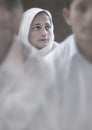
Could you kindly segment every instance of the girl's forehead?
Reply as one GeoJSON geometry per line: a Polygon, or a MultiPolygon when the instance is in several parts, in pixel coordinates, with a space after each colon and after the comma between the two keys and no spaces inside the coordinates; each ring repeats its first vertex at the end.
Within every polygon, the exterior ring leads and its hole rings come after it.
{"type": "Polygon", "coordinates": [[[49,15],[47,13],[43,12],[40,13],[38,13],[34,18],[32,22],[37,21],[38,21],[38,19],[44,20],[45,19],[49,21],[50,21],[51,24],[51,19],[49,15]]]}
{"type": "Polygon", "coordinates": [[[36,17],[45,16],[47,17],[47,15],[50,20],[50,17],[47,13],[42,11],[43,12],[39,12],[35,17],[36,19],[36,17]]]}
{"type": "Polygon", "coordinates": [[[47,24],[51,24],[50,20],[48,16],[43,14],[40,14],[36,16],[33,20],[31,24],[31,27],[35,25],[47,24]]]}

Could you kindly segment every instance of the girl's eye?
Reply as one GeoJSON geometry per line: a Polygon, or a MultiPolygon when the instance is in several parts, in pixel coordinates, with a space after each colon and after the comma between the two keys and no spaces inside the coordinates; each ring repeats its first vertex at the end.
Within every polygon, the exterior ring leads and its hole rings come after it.
{"type": "Polygon", "coordinates": [[[51,27],[50,25],[47,25],[43,27],[41,26],[36,25],[38,26],[35,26],[31,29],[36,30],[41,30],[43,28],[47,31],[49,31],[51,27]]]}
{"type": "Polygon", "coordinates": [[[45,28],[47,31],[51,29],[51,27],[52,26],[48,25],[46,26],[45,27],[45,28]]]}
{"type": "Polygon", "coordinates": [[[36,30],[40,30],[41,27],[39,26],[34,26],[33,29],[36,30]]]}

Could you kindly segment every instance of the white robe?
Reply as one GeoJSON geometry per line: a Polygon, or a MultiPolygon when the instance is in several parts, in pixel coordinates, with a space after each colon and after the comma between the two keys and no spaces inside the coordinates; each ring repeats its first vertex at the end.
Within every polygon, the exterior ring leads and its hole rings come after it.
{"type": "MultiPolygon", "coordinates": [[[[59,105],[57,107],[58,114],[57,123],[57,130],[92,130],[92,64],[87,61],[79,52],[76,46],[73,35],[70,35],[65,41],[61,43],[61,46],[57,48],[58,49],[46,58],[46,59],[50,64],[52,67],[53,65],[56,72],[56,77],[57,83],[56,87],[58,95],[58,103],[59,105]]],[[[49,115],[48,113],[48,117],[49,119],[49,115]]]]}
{"type": "MultiPolygon", "coordinates": [[[[34,69],[31,70],[33,71],[28,71],[29,73],[28,74],[29,78],[25,77],[24,83],[23,81],[22,83],[20,79],[18,84],[20,83],[24,85],[24,87],[20,87],[15,91],[10,94],[5,99],[1,110],[2,110],[0,114],[3,120],[0,121],[2,127],[0,128],[6,128],[10,130],[64,130],[92,130],[92,100],[91,102],[92,96],[92,65],[81,56],[75,44],[73,35],[71,36],[63,42],[60,47],[58,47],[56,51],[52,52],[46,59],[52,68],[49,68],[42,60],[37,63],[44,63],[42,68],[41,69],[37,69],[38,71],[38,75],[35,75],[34,71],[36,68],[32,65],[34,69]],[[30,79],[32,80],[30,80],[33,86],[30,87],[29,80],[30,79]],[[34,73],[33,77],[29,77],[34,73]],[[37,79],[35,83],[34,77],[37,79]],[[45,78],[43,74],[43,73],[45,73],[45,78]],[[42,80],[44,82],[39,82],[42,80]],[[28,87],[25,87],[25,83],[26,85],[28,87]]],[[[39,59],[34,61],[34,58],[32,64],[36,61],[36,62],[40,60],[39,59]]]]}
{"type": "Polygon", "coordinates": [[[39,57],[33,57],[29,55],[29,49],[27,48],[22,44],[15,38],[15,40],[5,60],[0,67],[0,130],[22,130],[26,129],[27,130],[30,124],[30,122],[32,119],[32,117],[37,109],[41,102],[44,102],[44,92],[47,87],[49,87],[53,80],[53,75],[47,64],[39,57]],[[47,76],[49,75],[50,77],[47,76]]]}

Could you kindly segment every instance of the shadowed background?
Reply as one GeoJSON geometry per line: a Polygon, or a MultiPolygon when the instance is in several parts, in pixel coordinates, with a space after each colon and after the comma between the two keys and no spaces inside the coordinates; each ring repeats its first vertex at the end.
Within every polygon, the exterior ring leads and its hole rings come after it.
{"type": "Polygon", "coordinates": [[[63,0],[23,0],[24,8],[24,10],[26,10],[33,7],[38,7],[46,9],[50,11],[52,15],[54,24],[55,39],[55,41],[60,42],[64,40],[71,32],[71,30],[65,22],[63,18],[62,11],[63,4],[63,0]]]}

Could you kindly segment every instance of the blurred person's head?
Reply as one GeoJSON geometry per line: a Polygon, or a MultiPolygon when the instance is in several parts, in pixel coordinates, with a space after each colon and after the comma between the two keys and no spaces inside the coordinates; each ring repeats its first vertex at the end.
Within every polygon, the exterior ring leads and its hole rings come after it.
{"type": "Polygon", "coordinates": [[[65,8],[69,9],[71,5],[73,0],[65,0],[63,1],[64,5],[65,8]]]}
{"type": "Polygon", "coordinates": [[[10,48],[13,42],[15,36],[18,32],[18,31],[20,24],[22,16],[22,14],[23,10],[22,5],[20,0],[0,0],[0,63],[1,63],[3,59],[4,59],[8,52],[8,51],[10,48]]]}
{"type": "Polygon", "coordinates": [[[40,50],[41,49],[46,47],[47,46],[51,46],[52,42],[53,44],[54,39],[53,24],[52,17],[49,11],[43,9],[37,8],[32,8],[28,10],[24,13],[22,21],[19,32],[19,35],[18,35],[21,40],[23,40],[24,43],[30,46],[34,46],[36,48],[40,50]]]}
{"type": "Polygon", "coordinates": [[[83,42],[89,43],[87,42],[91,43],[92,41],[92,0],[64,0],[65,4],[65,7],[63,9],[63,13],[66,23],[70,26],[71,26],[73,32],[75,37],[76,43],[85,43],[83,42]]]}

